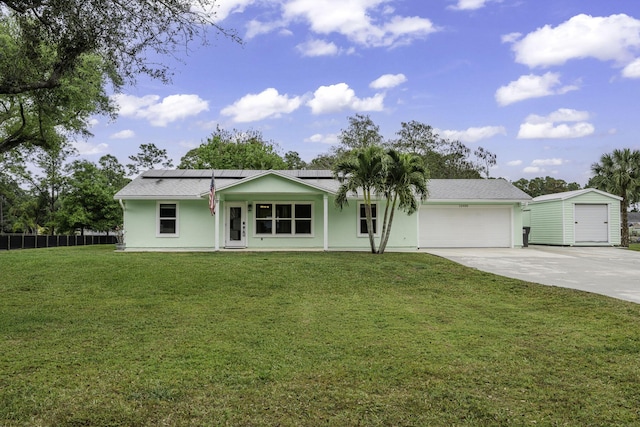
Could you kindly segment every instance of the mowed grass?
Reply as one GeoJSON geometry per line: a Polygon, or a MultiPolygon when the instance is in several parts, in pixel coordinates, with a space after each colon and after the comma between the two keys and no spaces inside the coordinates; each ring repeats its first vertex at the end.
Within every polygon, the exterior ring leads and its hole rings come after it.
{"type": "Polygon", "coordinates": [[[576,291],[532,284],[476,271],[427,254],[309,253],[225,252],[215,253],[115,253],[110,246],[0,252],[0,426],[192,426],[219,425],[258,426],[493,426],[498,425],[627,426],[640,424],[640,305],[576,291]]]}

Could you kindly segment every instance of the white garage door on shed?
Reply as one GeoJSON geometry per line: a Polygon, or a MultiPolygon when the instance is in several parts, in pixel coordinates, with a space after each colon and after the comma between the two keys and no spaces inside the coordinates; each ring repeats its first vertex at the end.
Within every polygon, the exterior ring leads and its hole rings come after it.
{"type": "Polygon", "coordinates": [[[586,243],[588,242],[601,243],[609,242],[609,206],[606,204],[576,204],[574,216],[575,224],[575,243],[586,243]]]}
{"type": "Polygon", "coordinates": [[[472,247],[512,247],[512,215],[510,206],[464,205],[448,206],[422,206],[419,213],[419,244],[421,248],[472,247]]]}

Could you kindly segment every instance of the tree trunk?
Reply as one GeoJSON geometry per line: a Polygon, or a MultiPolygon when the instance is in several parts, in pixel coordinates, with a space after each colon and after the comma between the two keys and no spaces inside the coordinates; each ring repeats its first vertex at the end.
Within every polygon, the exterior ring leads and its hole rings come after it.
{"type": "Polygon", "coordinates": [[[382,247],[387,228],[388,222],[389,213],[390,201],[389,197],[386,197],[385,209],[382,224],[381,238],[380,247],[378,250],[380,253],[384,252],[384,248],[382,247]],[[380,252],[380,249],[382,249],[382,252],[380,252]]]}
{"type": "Polygon", "coordinates": [[[385,232],[383,234],[382,239],[379,250],[378,254],[383,254],[386,248],[389,238],[392,225],[396,206],[397,200],[397,196],[394,196],[393,204],[392,205],[388,223],[385,228],[385,232]]]}
{"type": "Polygon", "coordinates": [[[621,246],[628,248],[630,244],[629,232],[628,221],[628,202],[625,196],[621,202],[621,246]]]}
{"type": "Polygon", "coordinates": [[[374,233],[373,227],[371,207],[371,197],[370,190],[365,190],[365,212],[367,228],[371,250],[373,254],[377,253],[376,249],[374,233]]]}

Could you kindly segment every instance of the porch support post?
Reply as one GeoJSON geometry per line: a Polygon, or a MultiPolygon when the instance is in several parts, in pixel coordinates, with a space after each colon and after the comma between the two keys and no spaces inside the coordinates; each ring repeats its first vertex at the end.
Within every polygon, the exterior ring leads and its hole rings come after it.
{"type": "Polygon", "coordinates": [[[328,217],[328,195],[324,193],[323,198],[323,223],[324,227],[323,228],[324,240],[323,247],[324,251],[328,251],[328,228],[329,224],[328,217]]]}
{"type": "Polygon", "coordinates": [[[217,196],[216,199],[216,207],[217,209],[215,215],[215,251],[219,251],[220,249],[220,244],[219,240],[220,234],[220,200],[217,196]]]}

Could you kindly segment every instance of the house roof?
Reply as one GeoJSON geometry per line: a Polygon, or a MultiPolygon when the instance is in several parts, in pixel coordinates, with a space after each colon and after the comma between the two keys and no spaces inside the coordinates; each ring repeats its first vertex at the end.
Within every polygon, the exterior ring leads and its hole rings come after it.
{"type": "MultiPolygon", "coordinates": [[[[115,199],[198,199],[208,194],[212,170],[151,170],[141,174],[115,195],[115,199]]],[[[429,181],[429,201],[530,201],[531,197],[503,179],[435,179],[429,181]]],[[[223,191],[244,182],[268,175],[275,175],[290,179],[327,193],[335,194],[341,185],[330,170],[214,170],[216,190],[223,191]]]]}
{"type": "MultiPolygon", "coordinates": [[[[324,192],[335,193],[339,184],[333,177],[331,171],[322,171],[318,170],[314,171],[294,170],[269,170],[267,171],[250,171],[237,179],[232,180],[226,179],[222,186],[220,186],[218,177],[215,178],[216,186],[217,190],[227,190],[237,185],[241,185],[247,182],[261,178],[267,175],[276,175],[284,178],[318,190],[324,192]],[[316,172],[308,174],[305,172],[316,172]]],[[[209,190],[208,191],[202,195],[208,194],[209,190]]],[[[240,173],[245,171],[236,171],[240,173]]]]}
{"type": "MultiPolygon", "coordinates": [[[[117,199],[198,199],[209,193],[212,170],[150,170],[141,174],[113,196],[117,199]]],[[[324,192],[335,193],[340,184],[334,179],[331,171],[323,170],[283,170],[279,171],[255,170],[213,170],[215,180],[216,190],[221,191],[247,181],[269,174],[273,174],[299,182],[324,192]]]]}
{"type": "Polygon", "coordinates": [[[601,195],[619,200],[622,200],[622,198],[618,196],[599,190],[592,188],[588,188],[584,189],[565,192],[550,194],[536,197],[531,202],[543,202],[557,200],[565,200],[585,194],[590,193],[597,193],[601,195]]]}
{"type": "Polygon", "coordinates": [[[474,200],[491,201],[528,201],[532,198],[527,194],[503,179],[434,179],[429,181],[428,185],[429,193],[428,199],[431,201],[470,201],[474,200]]]}

